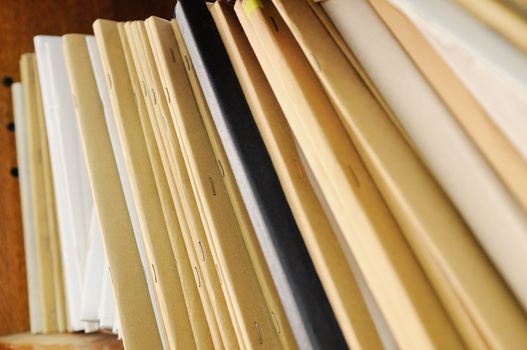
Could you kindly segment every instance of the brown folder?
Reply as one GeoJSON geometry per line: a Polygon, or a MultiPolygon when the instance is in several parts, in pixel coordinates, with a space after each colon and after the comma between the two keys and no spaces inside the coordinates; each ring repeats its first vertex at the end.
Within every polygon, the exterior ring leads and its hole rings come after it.
{"type": "MultiPolygon", "coordinates": [[[[244,204],[242,200],[229,163],[211,116],[206,102],[187,53],[185,44],[181,37],[176,22],[172,19],[172,25],[168,22],[154,18],[150,18],[146,22],[151,25],[152,30],[151,37],[159,39],[158,52],[160,71],[164,72],[167,92],[176,97],[177,88],[180,80],[184,80],[188,76],[187,88],[191,87],[206,130],[222,177],[248,252],[265,299],[266,304],[272,319],[281,343],[284,349],[296,348],[289,323],[285,316],[283,309],[262,253],[244,204]],[[178,46],[181,53],[175,63],[171,61],[170,50],[177,50],[178,46]],[[187,66],[183,67],[183,61],[188,62],[187,66]],[[170,74],[179,69],[178,74],[170,74]],[[178,62],[181,67],[175,67],[178,62]],[[178,75],[182,79],[176,79],[178,75]]],[[[173,107],[174,103],[168,104],[173,107]]]]}
{"type": "MultiPolygon", "coordinates": [[[[135,95],[140,119],[153,173],[160,198],[171,243],[179,273],[186,305],[197,349],[209,349],[213,347],[211,336],[194,276],[194,271],[190,262],[189,255],[182,234],[186,224],[177,214],[175,205],[171,195],[168,179],[162,166],[160,153],[155,140],[150,122],[146,111],[145,103],[131,54],[129,45],[124,28],[124,23],[119,23],[118,28],[133,90],[135,95]]],[[[213,324],[217,328],[215,318],[213,324]]],[[[222,344],[220,339],[218,344],[222,344]]]]}
{"type": "Polygon", "coordinates": [[[189,225],[189,231],[192,239],[191,243],[200,264],[195,266],[195,270],[198,287],[205,286],[210,299],[223,344],[226,348],[239,349],[238,340],[234,331],[234,326],[227,307],[227,301],[222,291],[216,266],[213,261],[211,253],[192,188],[191,181],[184,162],[183,156],[179,147],[173,147],[167,135],[167,125],[159,118],[160,112],[156,110],[158,98],[155,96],[151,77],[143,58],[144,54],[141,42],[132,27],[132,23],[128,22],[124,25],[140,81],[143,88],[143,94],[153,132],[161,154],[166,153],[164,163],[165,169],[171,169],[184,215],[189,225]]]}

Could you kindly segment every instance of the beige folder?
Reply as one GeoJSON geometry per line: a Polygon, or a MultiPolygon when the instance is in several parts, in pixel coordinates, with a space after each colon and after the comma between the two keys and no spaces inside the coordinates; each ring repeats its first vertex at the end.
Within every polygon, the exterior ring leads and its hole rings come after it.
{"type": "MultiPolygon", "coordinates": [[[[131,54],[129,45],[124,28],[124,23],[118,23],[118,28],[125,59],[130,77],[131,86],[135,95],[141,124],[153,173],[158,191],[172,247],[179,273],[185,301],[197,349],[209,349],[213,348],[211,336],[201,301],[202,297],[198,290],[192,266],[196,265],[195,254],[193,254],[194,259],[190,259],[182,234],[183,229],[182,221],[178,216],[174,202],[172,198],[167,177],[162,166],[160,154],[152,130],[147,114],[144,100],[131,54]]],[[[217,330],[217,326],[213,318],[213,328],[217,330]]],[[[221,339],[215,343],[220,347],[221,339]]],[[[209,306],[211,302],[207,299],[209,306]]]]}
{"type": "Polygon", "coordinates": [[[229,313],[227,305],[228,301],[223,294],[221,287],[221,282],[217,267],[214,263],[194,195],[192,191],[191,181],[184,162],[183,156],[179,147],[173,147],[174,143],[169,140],[167,126],[164,120],[158,117],[162,115],[156,102],[160,99],[154,93],[152,80],[144,58],[144,51],[142,44],[131,23],[125,23],[125,29],[141,84],[149,118],[160,152],[166,154],[164,167],[171,169],[177,191],[192,239],[192,245],[198,258],[199,266],[195,268],[199,288],[204,284],[208,292],[214,314],[221,336],[223,347],[236,350],[239,346],[234,329],[234,325],[229,313]]]}
{"type": "Polygon", "coordinates": [[[284,115],[277,101],[232,9],[228,6],[217,2],[211,10],[242,88],[270,155],[285,193],[314,264],[347,342],[350,348],[381,348],[381,344],[370,316],[340,245],[306,176],[295,146],[294,140],[284,115]]]}
{"type": "MultiPolygon", "coordinates": [[[[278,336],[283,348],[287,349],[296,348],[296,344],[268,268],[252,225],[250,221],[229,163],[207,105],[187,51],[186,46],[174,19],[171,24],[157,18],[151,18],[146,21],[150,26],[154,44],[158,42],[156,60],[166,80],[167,93],[176,96],[176,88],[179,84],[178,75],[183,81],[188,75],[188,81],[193,90],[194,96],[212,147],[222,177],[248,252],[265,299],[266,304],[275,326],[278,336]],[[180,69],[171,60],[170,50],[177,50],[179,45],[180,69]],[[182,67],[184,61],[188,65],[182,67]]],[[[169,106],[175,109],[175,103],[169,103],[169,106]]],[[[176,116],[178,111],[173,112],[176,116]]]]}
{"type": "MultiPolygon", "coordinates": [[[[130,177],[135,202],[139,212],[139,221],[145,244],[148,259],[153,270],[155,290],[169,346],[175,348],[179,346],[188,349],[195,347],[193,336],[190,325],[174,256],[172,251],[164,218],[151,167],[145,166],[145,162],[149,161],[144,139],[139,138],[142,134],[139,118],[132,122],[128,115],[123,128],[121,124],[120,136],[125,154],[125,161],[130,177]]],[[[96,96],[89,94],[97,87],[89,85],[93,77],[93,72],[85,68],[85,58],[89,57],[84,35],[65,35],[64,40],[64,47],[70,82],[74,96],[77,100],[76,110],[81,120],[83,114],[100,112],[87,108],[96,104],[93,100],[96,96]],[[80,104],[81,99],[86,105],[80,104]]],[[[84,142],[90,142],[86,139],[94,135],[84,134],[84,142]]]]}
{"type": "Polygon", "coordinates": [[[180,32],[176,21],[172,20],[172,26],[181,55],[188,61],[187,74],[191,85],[214,151],[226,189],[242,232],[243,238],[254,268],[270,313],[272,318],[281,343],[284,349],[293,349],[297,346],[288,320],[264,256],[255,231],[244,203],[219,135],[211,116],[210,111],[193,66],[183,38],[180,32]]]}
{"type": "Polygon", "coordinates": [[[398,344],[402,348],[463,348],[463,343],[413,254],[401,231],[371,178],[366,167],[348,136],[339,118],[308,60],[315,60],[313,56],[306,58],[295,39],[270,1],[261,1],[262,7],[244,12],[245,1],[235,6],[238,16],[247,16],[255,34],[249,41],[259,40],[266,52],[256,51],[257,56],[265,55],[267,59],[259,60],[296,138],[340,228],[398,344]]]}
{"type": "Polygon", "coordinates": [[[48,202],[47,195],[46,180],[46,167],[43,163],[46,157],[42,155],[45,151],[44,145],[48,143],[41,139],[47,138],[45,134],[43,109],[41,103],[39,79],[34,54],[30,53],[22,55],[20,62],[21,78],[24,90],[24,104],[27,117],[28,163],[28,170],[30,178],[30,187],[32,202],[32,208],[36,246],[36,255],[40,285],[40,290],[42,321],[42,329],[43,333],[57,332],[58,328],[56,306],[55,276],[52,246],[52,236],[49,213],[47,208],[48,202]]]}
{"type": "MultiPolygon", "coordinates": [[[[96,207],[101,223],[105,248],[111,271],[114,293],[119,312],[120,328],[125,346],[130,349],[160,348],[162,344],[146,282],[145,275],[139,254],[112,150],[100,100],[96,99],[97,93],[94,77],[88,74],[85,81],[87,97],[91,97],[91,103],[81,102],[81,96],[77,96],[77,110],[82,132],[85,152],[89,157],[90,181],[94,191],[96,207]],[[90,133],[96,133],[100,136],[95,137],[90,133]]],[[[123,53],[113,44],[119,40],[117,32],[113,32],[113,23],[101,20],[94,22],[94,28],[104,70],[107,76],[107,82],[116,118],[120,119],[135,108],[132,100],[125,104],[119,104],[123,99],[123,91],[119,88],[129,80],[126,68],[115,64],[114,56],[118,56],[123,53]]],[[[85,67],[90,66],[89,56],[85,56],[85,67]]],[[[71,69],[76,68],[73,62],[67,62],[71,69]]]]}
{"type": "Polygon", "coordinates": [[[362,80],[366,85],[377,101],[381,106],[392,122],[398,129],[401,134],[410,145],[414,146],[410,137],[409,137],[390,107],[386,102],[383,96],[379,92],[377,87],[370,78],[357,59],[354,53],[350,50],[342,36],[324,10],[317,1],[309,0],[305,0],[310,6],[326,29],[328,33],[333,39],[335,43],[340,49],[347,59],[352,65],[362,80]]]}
{"type": "MultiPolygon", "coordinates": [[[[265,348],[276,348],[276,340],[270,315],[267,311],[235,218],[233,211],[230,206],[216,161],[213,156],[211,146],[190,89],[180,89],[177,95],[170,96],[172,103],[178,105],[180,115],[171,115],[166,100],[162,98],[164,92],[149,43],[144,26],[139,21],[136,28],[143,44],[146,62],[152,74],[154,91],[159,98],[157,102],[169,125],[173,123],[174,127],[169,127],[169,135],[176,148],[178,141],[180,146],[192,179],[194,192],[212,251],[212,255],[221,275],[224,294],[230,298],[231,317],[238,323],[238,340],[250,348],[262,343],[265,348]]],[[[177,87],[184,87],[186,81],[179,79],[177,87]]],[[[183,62],[179,60],[182,69],[184,74],[183,62]]]]}

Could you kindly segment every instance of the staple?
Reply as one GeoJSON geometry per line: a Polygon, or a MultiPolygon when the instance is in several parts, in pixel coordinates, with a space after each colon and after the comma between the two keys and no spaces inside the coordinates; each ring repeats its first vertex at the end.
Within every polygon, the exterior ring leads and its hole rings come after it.
{"type": "Polygon", "coordinates": [[[151,265],[153,271],[154,281],[156,284],[157,282],[157,276],[154,264],[151,265]]]}
{"type": "Polygon", "coordinates": [[[151,88],[153,99],[154,105],[158,104],[157,103],[157,100],[155,92],[153,88],[151,88]]]}
{"type": "Polygon", "coordinates": [[[200,276],[198,270],[196,266],[194,266],[194,270],[195,272],[198,285],[198,289],[199,288],[201,287],[201,283],[200,276]]]}
{"type": "Polygon", "coordinates": [[[174,48],[169,48],[170,54],[172,59],[172,63],[173,61],[175,64],[176,60],[175,55],[173,49],[174,48]]]}
{"type": "Polygon", "coordinates": [[[279,334],[281,334],[281,328],[277,317],[276,316],[274,312],[271,312],[271,314],[276,331],[279,334]]]}
{"type": "Polygon", "coordinates": [[[110,91],[112,88],[112,81],[111,77],[109,73],[107,73],[108,85],[110,91]]]}
{"type": "Polygon", "coordinates": [[[220,173],[223,179],[225,177],[225,173],[221,162],[218,158],[217,160],[218,166],[219,167],[220,173]]]}
{"type": "Polygon", "coordinates": [[[146,85],[144,80],[141,80],[141,84],[143,91],[143,93],[146,99],[147,96],[147,92],[146,85]]]}
{"type": "Polygon", "coordinates": [[[211,185],[212,191],[213,196],[216,196],[216,190],[214,185],[214,181],[213,181],[212,177],[209,177],[209,181],[211,185]]]}
{"type": "Polygon", "coordinates": [[[171,102],[170,94],[166,86],[165,89],[165,90],[168,101],[168,104],[172,103],[171,102]]]}
{"type": "Polygon", "coordinates": [[[190,63],[189,59],[187,55],[183,56],[185,57],[186,67],[187,65],[187,70],[190,71],[191,69],[190,63]]]}
{"type": "Polygon", "coordinates": [[[203,247],[201,241],[199,241],[198,244],[199,247],[201,252],[202,261],[205,262],[205,256],[203,247]]]}
{"type": "Polygon", "coordinates": [[[261,333],[260,324],[259,326],[258,322],[254,322],[255,327],[258,339],[259,344],[263,344],[263,338],[261,333]]]}

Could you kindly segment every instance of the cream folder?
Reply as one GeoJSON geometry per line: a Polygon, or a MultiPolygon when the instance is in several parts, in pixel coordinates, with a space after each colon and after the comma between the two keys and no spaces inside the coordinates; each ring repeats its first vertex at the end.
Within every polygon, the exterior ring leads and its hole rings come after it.
{"type": "Polygon", "coordinates": [[[56,292],[54,283],[55,273],[53,269],[51,242],[52,228],[50,224],[47,205],[46,180],[43,158],[43,141],[46,137],[44,130],[44,117],[42,111],[38,73],[34,54],[23,54],[20,61],[21,78],[24,90],[24,107],[27,118],[27,131],[28,167],[30,188],[32,201],[32,208],[35,245],[35,258],[37,262],[37,268],[39,283],[40,312],[42,319],[42,333],[54,332],[58,330],[56,299],[56,292]]]}
{"type": "Polygon", "coordinates": [[[392,4],[398,8],[416,23],[446,61],[459,76],[496,124],[509,138],[527,160],[527,120],[525,116],[527,112],[527,53],[523,52],[472,16],[452,0],[445,1],[425,0],[389,0],[392,4]]]}
{"type": "Polygon", "coordinates": [[[150,120],[151,103],[143,74],[143,67],[140,63],[139,55],[132,56],[132,51],[136,51],[136,42],[128,39],[124,23],[119,23],[118,27],[125,58],[129,70],[132,88],[136,98],[138,110],[152,168],[160,196],[167,224],[172,226],[170,237],[173,251],[180,269],[181,282],[184,287],[184,294],[197,347],[201,349],[216,348],[222,348],[223,344],[206,286],[201,282],[197,254],[190,237],[189,228],[176,187],[176,180],[168,160],[165,147],[157,129],[157,124],[150,120]]]}
{"type": "Polygon", "coordinates": [[[525,308],[527,304],[527,279],[523,278],[527,267],[527,216],[519,207],[492,170],[406,54],[378,16],[365,0],[353,0],[345,3],[347,11],[354,14],[354,22],[342,16],[343,9],[333,0],[322,4],[335,23],[362,65],[381,92],[418,148],[425,162],[467,222],[477,238],[505,278],[525,308]],[[405,84],[399,83],[403,76],[405,84]],[[367,34],[362,30],[367,27],[367,34]]]}
{"type": "MultiPolygon", "coordinates": [[[[182,232],[188,232],[184,236],[186,246],[190,257],[194,251],[198,263],[194,267],[198,288],[206,288],[223,346],[234,349],[239,348],[238,340],[234,330],[236,325],[230,317],[228,306],[229,299],[223,294],[220,277],[216,266],[213,260],[212,255],[199,212],[197,203],[192,190],[191,180],[180,149],[168,137],[168,120],[160,120],[161,112],[157,103],[159,99],[155,93],[152,77],[144,57],[144,49],[137,31],[132,23],[128,22],[125,26],[125,30],[130,46],[131,53],[142,90],[141,94],[144,98],[146,116],[150,123],[145,123],[146,129],[152,132],[157,143],[164,169],[171,188],[171,194],[176,206],[180,205],[178,217],[185,219],[180,220],[183,224],[186,220],[189,229],[184,228],[182,232]]],[[[209,324],[210,329],[214,329],[214,324],[210,319],[209,324]]]]}
{"type": "Polygon", "coordinates": [[[32,333],[40,333],[43,331],[42,324],[42,318],[40,294],[40,283],[38,275],[38,263],[36,257],[36,247],[35,226],[32,204],[32,199],[29,168],[27,129],[29,127],[28,118],[24,106],[24,93],[22,83],[14,83],[11,88],[16,139],[17,163],[19,171],[19,183],[22,212],[25,256],[27,280],[28,286],[28,296],[30,320],[30,329],[32,333]]]}
{"type": "Polygon", "coordinates": [[[147,280],[147,283],[158,326],[161,326],[161,317],[154,290],[154,281],[151,268],[147,258],[145,246],[139,222],[139,214],[135,204],[130,183],[130,176],[127,171],[125,164],[124,156],[118,133],[115,119],[110,100],[108,89],[106,85],[100,57],[95,37],[91,36],[86,36],[86,42],[90,57],[91,63],[100,97],[103,106],[106,123],[107,125],[121,183],[124,193],[129,215],[131,220],[135,239],[137,243],[138,249],[147,280]]]}

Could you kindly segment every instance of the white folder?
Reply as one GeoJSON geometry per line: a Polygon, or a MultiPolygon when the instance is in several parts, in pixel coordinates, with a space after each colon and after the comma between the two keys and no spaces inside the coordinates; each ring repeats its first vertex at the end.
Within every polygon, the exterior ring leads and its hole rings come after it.
{"type": "Polygon", "coordinates": [[[106,262],[105,266],[105,270],[102,276],[102,283],[100,303],[98,311],[99,327],[102,329],[108,329],[112,330],[114,321],[115,309],[115,301],[111,284],[111,280],[109,268],[108,264],[106,262]]]}
{"type": "Polygon", "coordinates": [[[36,247],[33,217],[31,203],[32,199],[31,197],[30,180],[28,171],[27,136],[26,131],[27,127],[26,118],[24,107],[24,96],[22,83],[14,83],[11,88],[15,126],[17,161],[19,172],[19,182],[22,211],[24,242],[27,281],[28,285],[28,291],[30,319],[30,328],[32,333],[39,333],[43,331],[42,325],[41,302],[39,295],[40,285],[36,255],[36,247]]]}
{"type": "Polygon", "coordinates": [[[451,1],[423,0],[389,0],[413,21],[485,110],[493,121],[515,146],[527,161],[527,55],[484,24],[475,19],[460,6],[451,1]]]}
{"type": "Polygon", "coordinates": [[[81,148],[79,131],[74,109],[74,103],[69,85],[62,48],[62,38],[51,36],[36,36],[34,40],[37,63],[40,77],[45,119],[47,128],[57,208],[63,264],[66,300],[68,313],[68,330],[73,331],[83,330],[83,325],[80,315],[80,310],[82,299],[82,283],[89,237],[91,216],[94,209],[93,200],[83,153],[81,148]]]}

